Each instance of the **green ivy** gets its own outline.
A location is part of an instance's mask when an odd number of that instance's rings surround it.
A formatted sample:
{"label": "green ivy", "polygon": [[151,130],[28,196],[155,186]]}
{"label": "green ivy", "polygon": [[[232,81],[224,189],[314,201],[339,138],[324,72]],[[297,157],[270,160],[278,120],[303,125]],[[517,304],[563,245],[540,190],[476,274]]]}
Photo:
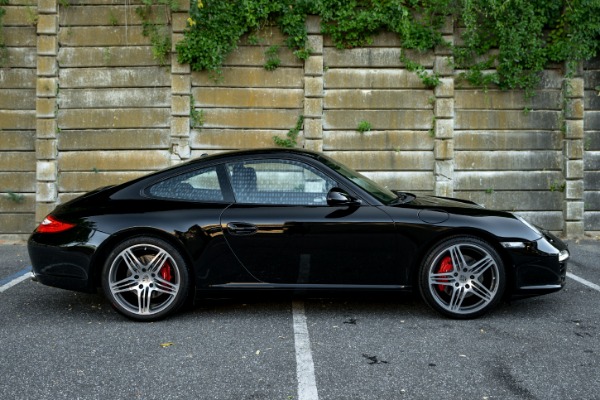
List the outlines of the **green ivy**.
{"label": "green ivy", "polygon": [[302,129],[304,118],[301,114],[298,118],[295,126],[291,129],[290,129],[286,135],[286,139],[283,139],[278,136],[273,136],[273,140],[275,144],[280,147],[291,148],[295,147],[297,144],[297,137]]}
{"label": "green ivy", "polygon": [[[473,84],[484,86],[494,84],[504,89],[523,89],[530,95],[539,82],[542,71],[551,63],[565,63],[569,65],[595,57],[600,49],[600,0],[322,0],[193,0],[184,39],[176,46],[179,63],[190,63],[192,70],[206,70],[218,75],[226,58],[237,46],[243,35],[254,35],[266,26],[278,26],[287,38],[285,44],[302,60],[310,55],[305,24],[308,15],[320,15],[322,33],[331,37],[335,46],[341,49],[352,48],[371,44],[375,35],[385,31],[397,34],[402,48],[422,52],[431,50],[438,46],[448,46],[452,51],[456,68],[463,71],[461,76]],[[403,51],[402,61],[408,69],[418,74],[425,85],[432,87],[439,84],[439,77],[407,57]],[[448,19],[461,28],[462,36],[455,47],[444,41],[441,28]],[[268,68],[276,68],[272,59]]]}
{"label": "green ivy", "polygon": [[[171,35],[168,23],[170,20],[170,12],[179,9],[176,0],[142,0],[142,5],[136,8],[136,12],[142,21],[143,35],[150,38],[152,46],[153,57],[162,65],[166,65],[172,48]],[[162,11],[162,13],[157,13],[157,11]]]}

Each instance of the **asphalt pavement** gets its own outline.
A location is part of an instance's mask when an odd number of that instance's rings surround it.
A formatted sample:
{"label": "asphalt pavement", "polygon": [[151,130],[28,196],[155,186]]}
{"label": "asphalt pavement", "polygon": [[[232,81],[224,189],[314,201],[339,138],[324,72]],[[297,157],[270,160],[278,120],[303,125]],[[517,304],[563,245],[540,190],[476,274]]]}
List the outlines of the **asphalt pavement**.
{"label": "asphalt pavement", "polygon": [[134,323],[116,314],[102,296],[70,292],[44,286],[25,279],[30,262],[24,245],[0,245],[0,399],[219,399],[230,400],[405,399],[600,399],[600,251],[600,240],[568,241],[572,255],[567,285],[562,291],[545,296],[504,303],[487,316],[471,321],[454,321],[437,315],[414,296],[353,296],[332,299],[288,298],[237,299],[207,302],[166,320],[153,323]]}

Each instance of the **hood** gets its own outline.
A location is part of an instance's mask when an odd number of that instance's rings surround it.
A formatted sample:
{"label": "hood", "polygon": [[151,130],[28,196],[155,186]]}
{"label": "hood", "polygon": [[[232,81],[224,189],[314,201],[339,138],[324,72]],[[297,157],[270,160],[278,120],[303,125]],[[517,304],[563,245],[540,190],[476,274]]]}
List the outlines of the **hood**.
{"label": "hood", "polygon": [[479,209],[483,209],[485,208],[474,202],[468,200],[448,198],[447,197],[429,196],[413,196],[415,197],[411,200],[404,203],[416,206],[429,207],[452,208],[462,208]]}

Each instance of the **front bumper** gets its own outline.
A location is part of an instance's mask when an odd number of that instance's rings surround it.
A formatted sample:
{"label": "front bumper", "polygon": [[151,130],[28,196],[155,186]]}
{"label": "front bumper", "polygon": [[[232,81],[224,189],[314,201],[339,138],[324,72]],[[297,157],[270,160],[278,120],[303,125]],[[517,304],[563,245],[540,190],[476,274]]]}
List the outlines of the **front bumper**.
{"label": "front bumper", "polygon": [[563,288],[566,282],[567,264],[570,255],[567,245],[549,232],[543,232],[543,236],[539,240],[528,242],[502,242],[503,246],[511,256],[514,267],[514,284],[512,292],[514,296],[534,296],[554,292]]}

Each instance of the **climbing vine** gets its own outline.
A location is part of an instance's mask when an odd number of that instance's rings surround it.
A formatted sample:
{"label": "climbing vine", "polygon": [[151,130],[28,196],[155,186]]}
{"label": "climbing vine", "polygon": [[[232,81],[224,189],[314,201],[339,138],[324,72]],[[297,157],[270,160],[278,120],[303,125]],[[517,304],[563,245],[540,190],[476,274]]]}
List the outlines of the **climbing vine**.
{"label": "climbing vine", "polygon": [[142,5],[136,8],[136,12],[142,22],[142,32],[144,36],[149,37],[152,47],[153,57],[161,64],[166,64],[171,51],[172,44],[171,39],[171,35],[169,27],[170,22],[170,11],[175,11],[179,8],[176,0],[142,0]]}
{"label": "climbing vine", "polygon": [[[190,64],[193,70],[207,70],[218,76],[227,55],[234,50],[244,35],[252,35],[266,26],[277,26],[287,38],[285,44],[301,58],[306,58],[310,55],[305,24],[307,15],[320,15],[322,32],[331,38],[335,46],[341,49],[369,45],[376,34],[385,31],[396,34],[403,49],[426,51],[439,46],[449,46],[453,54],[456,68],[463,71],[462,78],[476,85],[495,84],[504,89],[519,88],[531,93],[540,81],[540,74],[549,63],[563,63],[572,64],[596,56],[600,47],[600,0],[319,0],[192,0],[192,6],[184,38],[176,47],[179,62]],[[439,78],[403,53],[402,60],[408,68],[418,74],[428,87],[439,84]],[[461,36],[456,45],[445,42],[441,29],[448,20],[460,28]],[[274,59],[270,58],[269,69],[275,68]]]}

